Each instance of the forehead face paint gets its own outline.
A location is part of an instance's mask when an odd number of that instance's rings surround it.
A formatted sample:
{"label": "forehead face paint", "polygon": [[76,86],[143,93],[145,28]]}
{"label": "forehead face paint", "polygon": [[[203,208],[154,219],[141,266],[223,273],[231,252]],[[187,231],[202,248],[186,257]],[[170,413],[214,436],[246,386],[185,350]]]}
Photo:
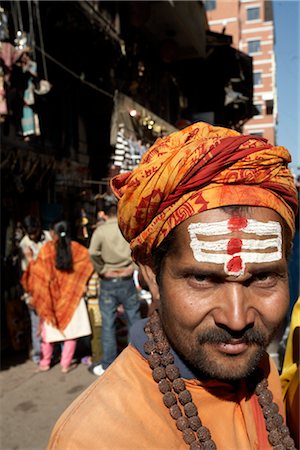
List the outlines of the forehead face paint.
{"label": "forehead face paint", "polygon": [[[198,262],[202,262],[220,264],[224,264],[224,272],[229,275],[238,276],[244,274],[246,263],[259,263],[276,261],[282,259],[282,233],[280,223],[275,221],[261,222],[256,220],[233,216],[227,220],[218,222],[206,223],[193,223],[188,226],[191,241],[190,244],[194,257]],[[247,239],[233,238],[227,237],[222,239],[222,237],[232,234],[235,231],[256,235],[258,239],[254,238]],[[221,238],[214,241],[204,241],[200,236],[218,236]]]}

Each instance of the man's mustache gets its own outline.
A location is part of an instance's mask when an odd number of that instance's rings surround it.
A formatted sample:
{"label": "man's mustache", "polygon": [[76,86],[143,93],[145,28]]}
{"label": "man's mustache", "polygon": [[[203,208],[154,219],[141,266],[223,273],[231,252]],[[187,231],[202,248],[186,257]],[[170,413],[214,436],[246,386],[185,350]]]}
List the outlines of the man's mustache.
{"label": "man's mustache", "polygon": [[198,343],[201,345],[208,343],[209,344],[225,344],[240,343],[244,343],[250,345],[257,345],[265,348],[268,344],[268,339],[263,333],[256,329],[252,328],[248,328],[237,332],[235,331],[223,329],[217,328],[219,329],[213,329],[207,330],[198,336]]}

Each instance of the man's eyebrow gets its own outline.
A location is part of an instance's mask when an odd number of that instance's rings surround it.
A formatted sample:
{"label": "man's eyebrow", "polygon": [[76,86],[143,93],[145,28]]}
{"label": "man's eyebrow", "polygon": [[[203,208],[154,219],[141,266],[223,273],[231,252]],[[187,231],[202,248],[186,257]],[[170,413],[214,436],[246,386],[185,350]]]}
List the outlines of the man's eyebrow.
{"label": "man's eyebrow", "polygon": [[[197,275],[212,276],[221,277],[226,276],[225,272],[222,271],[220,274],[220,266],[219,264],[215,267],[207,268],[190,266],[178,267],[177,265],[177,270],[184,274]],[[214,263],[209,263],[212,264]]]}
{"label": "man's eyebrow", "polygon": [[287,264],[283,261],[274,261],[276,262],[264,263],[253,263],[249,268],[249,272],[253,273],[253,274],[261,272],[272,272],[277,271],[282,272],[287,270]]}

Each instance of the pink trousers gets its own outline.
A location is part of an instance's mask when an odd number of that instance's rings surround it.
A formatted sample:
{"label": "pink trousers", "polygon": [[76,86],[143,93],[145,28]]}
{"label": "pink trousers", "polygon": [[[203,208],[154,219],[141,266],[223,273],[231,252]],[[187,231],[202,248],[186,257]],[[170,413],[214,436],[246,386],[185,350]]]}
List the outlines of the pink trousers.
{"label": "pink trousers", "polygon": [[[42,330],[41,337],[42,335],[41,350],[41,355],[40,366],[44,367],[46,366],[50,366],[52,356],[54,347],[54,343],[50,343],[46,342],[46,331],[44,326],[42,324]],[[73,358],[75,352],[76,346],[76,339],[66,340],[63,342],[63,346],[60,363],[61,367],[65,369],[69,367]]]}

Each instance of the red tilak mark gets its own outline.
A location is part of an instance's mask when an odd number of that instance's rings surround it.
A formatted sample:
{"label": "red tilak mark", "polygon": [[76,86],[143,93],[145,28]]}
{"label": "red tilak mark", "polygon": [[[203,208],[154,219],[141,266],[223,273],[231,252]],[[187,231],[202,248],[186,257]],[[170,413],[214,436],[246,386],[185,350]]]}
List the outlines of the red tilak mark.
{"label": "red tilak mark", "polygon": [[242,229],[246,227],[248,223],[247,219],[243,217],[233,216],[228,220],[228,229],[231,231],[237,231]]}
{"label": "red tilak mark", "polygon": [[227,264],[227,268],[228,272],[232,273],[233,272],[240,272],[242,269],[242,260],[240,256],[234,256]]}
{"label": "red tilak mark", "polygon": [[227,246],[227,254],[231,255],[241,252],[242,246],[242,240],[237,238],[233,238],[229,240]]}

